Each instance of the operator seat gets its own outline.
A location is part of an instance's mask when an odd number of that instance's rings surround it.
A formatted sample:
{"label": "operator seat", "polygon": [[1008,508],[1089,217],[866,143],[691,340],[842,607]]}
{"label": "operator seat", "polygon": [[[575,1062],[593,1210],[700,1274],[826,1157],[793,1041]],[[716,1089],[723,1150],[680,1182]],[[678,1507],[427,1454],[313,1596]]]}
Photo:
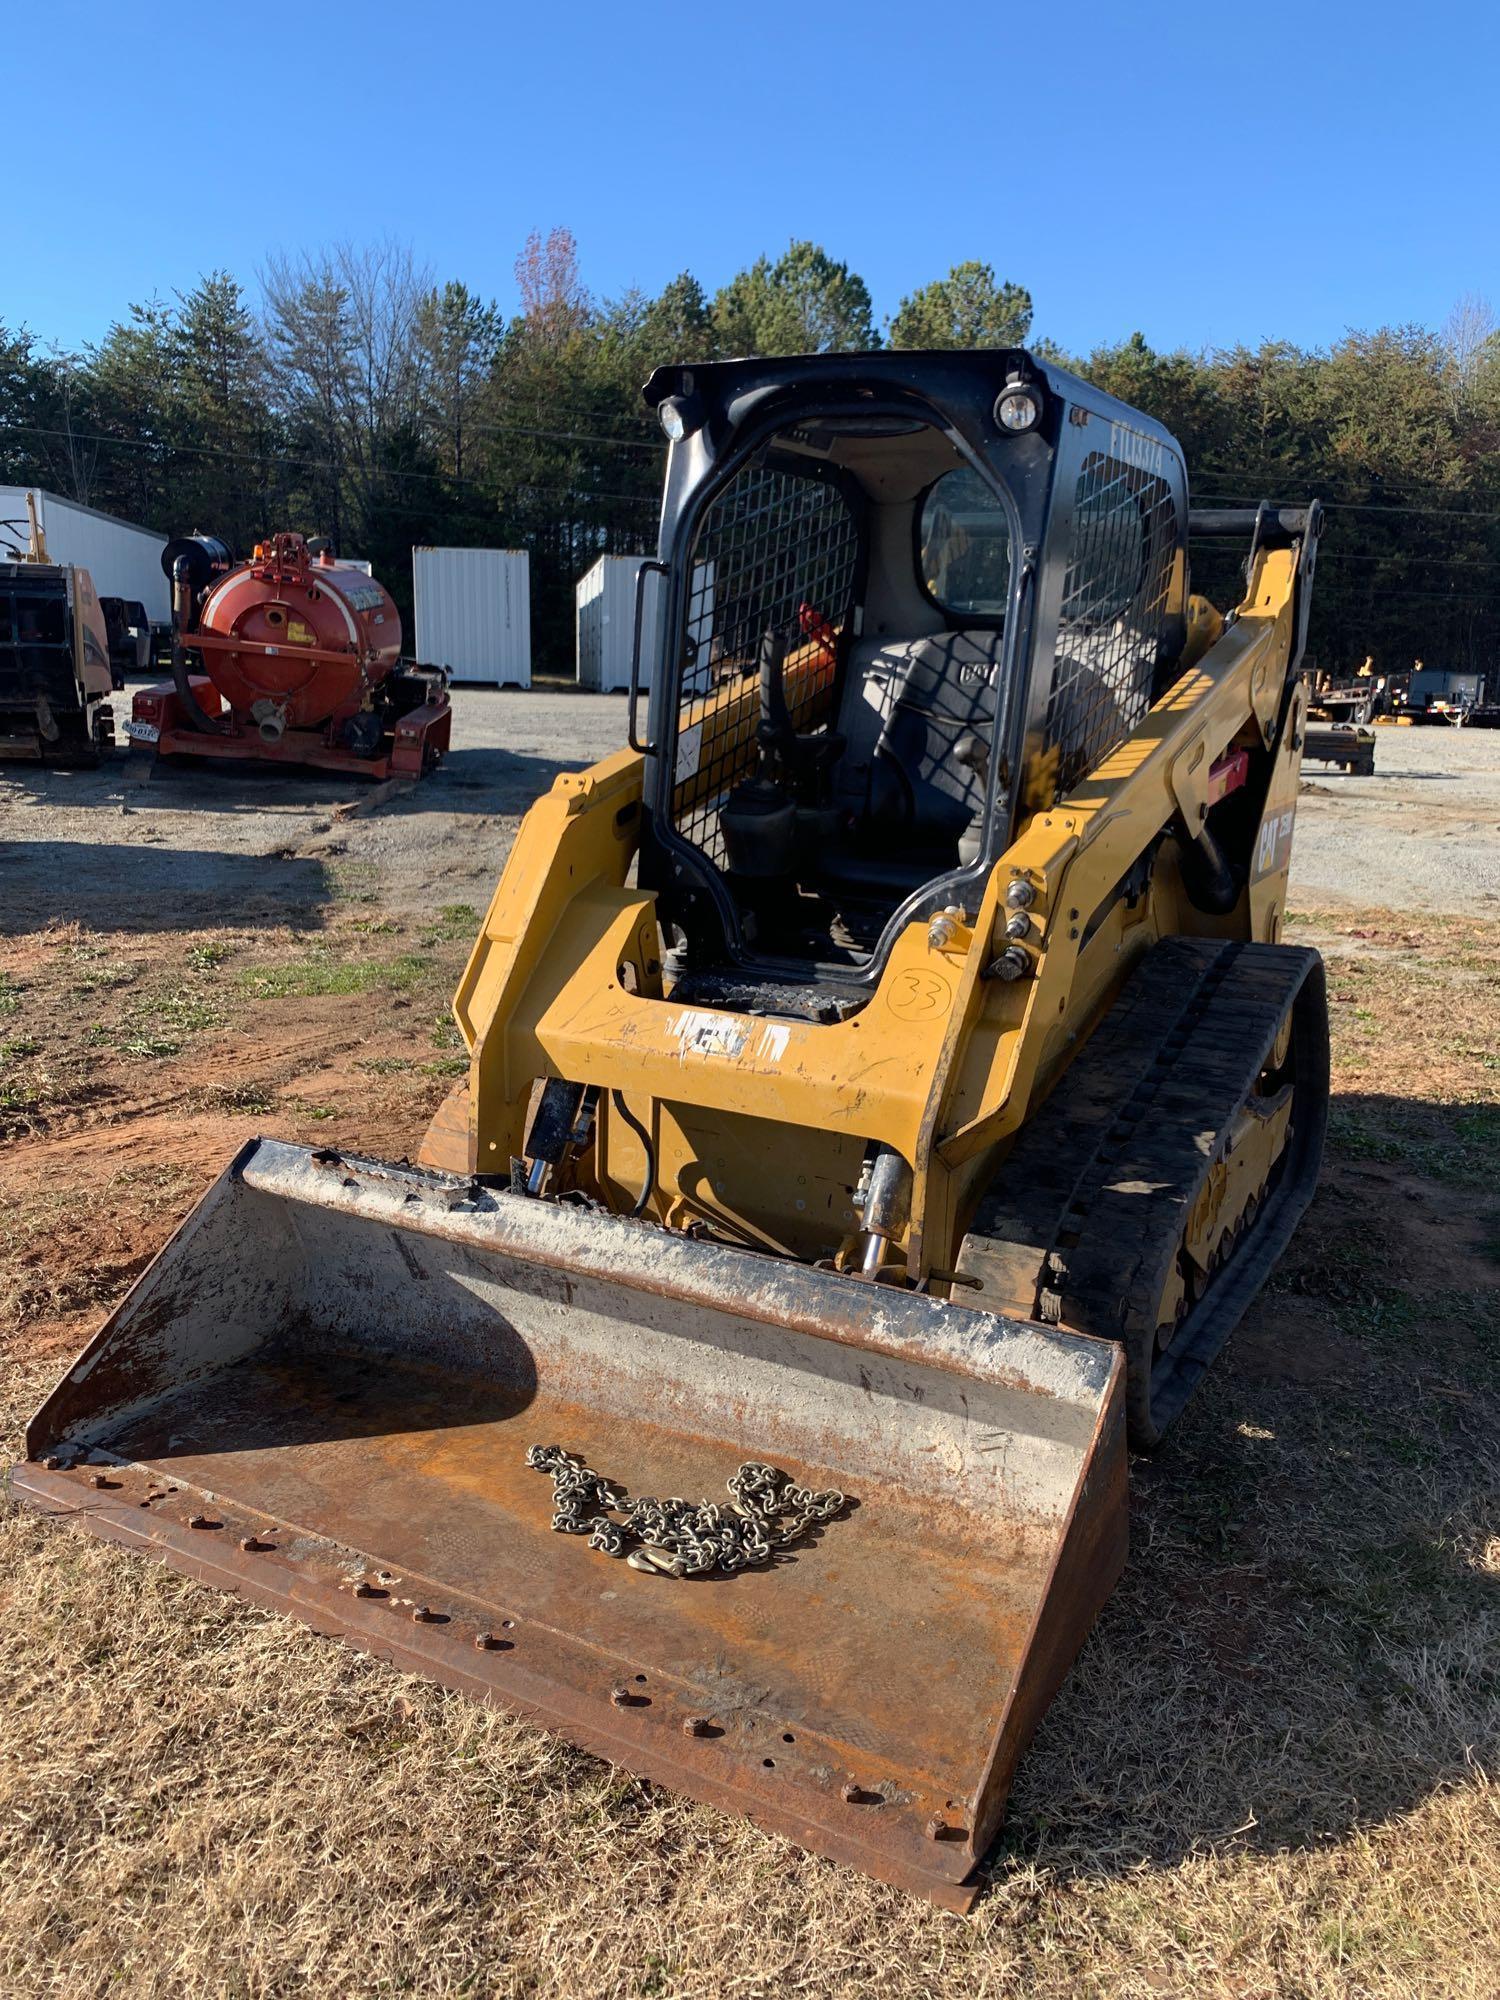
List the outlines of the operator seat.
{"label": "operator seat", "polygon": [[935,876],[977,857],[997,705],[1003,633],[992,629],[944,632],[914,639],[861,641],[852,648],[838,728],[848,744],[833,776],[834,799],[848,829],[822,857],[818,883],[828,894],[897,901]]}

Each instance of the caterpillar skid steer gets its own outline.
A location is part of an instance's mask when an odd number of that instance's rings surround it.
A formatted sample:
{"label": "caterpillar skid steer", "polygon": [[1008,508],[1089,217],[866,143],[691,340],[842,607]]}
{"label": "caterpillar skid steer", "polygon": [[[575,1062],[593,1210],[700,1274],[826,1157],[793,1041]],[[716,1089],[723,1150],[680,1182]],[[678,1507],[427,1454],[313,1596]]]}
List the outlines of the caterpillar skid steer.
{"label": "caterpillar skid steer", "polygon": [[[1327,1024],[1319,959],[1280,942],[1305,708],[1299,669],[1319,527],[1318,506],[1190,515],[1182,454],[1162,427],[1023,350],[738,361],[658,370],[645,390],[670,440],[659,558],[642,569],[628,746],[540,797],[524,820],[455,1000],[472,1065],[411,1166],[257,1140],[236,1159],[39,1411],[13,1484],[26,1499],[417,1671],[545,1722],[602,1755],[956,1908],[973,1900],[1017,1760],[1126,1559],[1126,1439],[1156,1443],[1239,1318],[1309,1201],[1326,1121]],[[1223,616],[1189,592],[1189,535],[1244,556],[1243,598]],[[642,647],[646,595],[660,593],[655,642]]]}

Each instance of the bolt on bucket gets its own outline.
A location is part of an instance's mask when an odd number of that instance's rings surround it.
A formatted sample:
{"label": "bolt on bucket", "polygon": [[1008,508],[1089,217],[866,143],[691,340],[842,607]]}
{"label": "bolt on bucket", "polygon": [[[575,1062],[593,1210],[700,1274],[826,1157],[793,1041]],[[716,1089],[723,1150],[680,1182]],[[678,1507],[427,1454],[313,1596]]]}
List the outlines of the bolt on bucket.
{"label": "bolt on bucket", "polygon": [[[259,1140],[245,1149],[135,1286],[32,1421],[17,1497],[555,1730],[598,1754],[952,1907],[968,1907],[1019,1755],[1124,1564],[1126,1512],[1122,1364],[1113,1345],[442,1176]],[[755,1566],[685,1577],[615,1559],[553,1529],[553,1489],[526,1454],[554,1444],[633,1494],[718,1500],[746,1460],[845,1502]]]}

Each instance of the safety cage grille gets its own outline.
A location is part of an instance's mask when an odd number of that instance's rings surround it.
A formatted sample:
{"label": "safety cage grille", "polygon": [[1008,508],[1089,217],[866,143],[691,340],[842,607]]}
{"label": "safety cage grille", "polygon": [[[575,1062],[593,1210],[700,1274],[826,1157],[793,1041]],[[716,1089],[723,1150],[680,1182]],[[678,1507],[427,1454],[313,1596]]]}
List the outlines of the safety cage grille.
{"label": "safety cage grille", "polygon": [[853,604],[859,541],[855,518],[838,487],[820,477],[756,463],[744,467],[710,505],[694,543],[677,734],[672,815],[677,832],[721,866],[726,855],[718,816],[733,786],[753,773],[759,715],[758,661],[763,637],[771,631],[786,643],[783,684],[790,724],[803,734],[831,726],[838,644]]}
{"label": "safety cage grille", "polygon": [[[1044,727],[1044,750],[1057,755],[1052,794],[1060,798],[1101,762],[1110,750],[1134,729],[1151,705],[1168,622],[1177,533],[1175,500],[1168,481],[1117,456],[1093,451],[1084,460],[1076,488],[1072,543],[1064,583],[1051,686]],[[1140,440],[1145,449],[1158,450],[1153,440]]]}

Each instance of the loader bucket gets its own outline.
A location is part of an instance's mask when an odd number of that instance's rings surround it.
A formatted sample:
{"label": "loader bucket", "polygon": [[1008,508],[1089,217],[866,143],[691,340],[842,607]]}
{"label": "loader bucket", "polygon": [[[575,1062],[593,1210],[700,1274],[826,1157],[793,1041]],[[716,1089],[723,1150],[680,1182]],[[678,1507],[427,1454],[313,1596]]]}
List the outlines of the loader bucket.
{"label": "loader bucket", "polygon": [[[12,1485],[19,1497],[418,1672],[546,1724],[595,1753],[953,1907],[968,1907],[1020,1753],[1120,1571],[1126,1536],[1121,1362],[1114,1346],[449,1177],[260,1141],[244,1149],[37,1413]],[[551,1529],[551,1484],[524,1463],[529,1445],[558,1443],[637,1494],[716,1496],[743,1459],[765,1460],[815,1488],[841,1488],[850,1505],[766,1567],[699,1579],[643,1573]]]}

